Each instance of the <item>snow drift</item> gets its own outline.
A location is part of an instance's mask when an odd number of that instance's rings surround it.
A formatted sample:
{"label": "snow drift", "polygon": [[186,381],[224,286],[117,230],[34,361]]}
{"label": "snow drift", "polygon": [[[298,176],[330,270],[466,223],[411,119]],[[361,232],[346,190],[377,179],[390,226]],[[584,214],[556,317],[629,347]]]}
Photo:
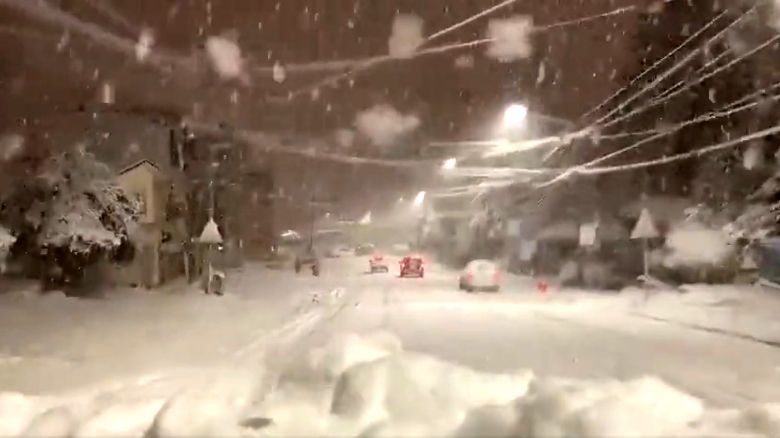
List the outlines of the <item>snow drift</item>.
{"label": "snow drift", "polygon": [[387,332],[364,336],[350,335],[332,339],[325,347],[313,349],[299,365],[299,372],[283,374],[272,393],[258,401],[253,390],[266,373],[224,369],[219,378],[188,386],[165,401],[151,395],[144,399],[128,399],[117,394],[78,401],[72,398],[30,397],[15,393],[0,393],[0,436],[28,436],[33,433],[51,436],[146,436],[150,437],[221,436],[444,436],[465,437],[478,436],[511,437],[697,436],[728,435],[775,436],[780,432],[780,405],[757,405],[741,410],[711,410],[699,399],[674,388],[656,377],[642,377],[628,381],[608,380],[586,381],[536,377],[528,370],[499,374],[479,372],[425,355],[404,351],[399,340]]}

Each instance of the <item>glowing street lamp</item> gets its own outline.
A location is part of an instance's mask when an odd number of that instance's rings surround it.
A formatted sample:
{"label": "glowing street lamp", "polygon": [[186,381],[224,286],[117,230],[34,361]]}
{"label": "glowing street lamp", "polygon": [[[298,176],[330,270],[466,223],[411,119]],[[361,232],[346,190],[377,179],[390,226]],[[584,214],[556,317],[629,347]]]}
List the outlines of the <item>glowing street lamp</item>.
{"label": "glowing street lamp", "polygon": [[515,103],[508,106],[504,111],[503,118],[503,122],[505,127],[516,127],[522,124],[525,120],[528,114],[528,109],[524,104]]}
{"label": "glowing street lamp", "polygon": [[447,170],[451,170],[457,167],[457,159],[455,158],[448,158],[450,159],[445,160],[442,165],[442,169]]}

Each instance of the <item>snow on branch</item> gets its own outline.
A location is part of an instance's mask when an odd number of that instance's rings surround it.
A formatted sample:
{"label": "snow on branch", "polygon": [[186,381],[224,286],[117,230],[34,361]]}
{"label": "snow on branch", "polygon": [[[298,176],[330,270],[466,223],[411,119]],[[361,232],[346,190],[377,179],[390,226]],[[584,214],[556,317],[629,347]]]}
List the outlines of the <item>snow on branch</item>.
{"label": "snow on branch", "polygon": [[[719,14],[691,35],[687,38],[679,45],[665,55],[650,66],[642,71],[639,75],[630,80],[629,84],[619,89],[603,101],[581,116],[580,120],[588,117],[602,108],[617,97],[624,92],[630,87],[634,85],[648,74],[677,53],[702,34],[726,14],[728,10],[724,10]],[[708,43],[713,42],[709,39]]]}
{"label": "snow on branch", "polygon": [[728,63],[699,78],[687,83],[686,85],[660,99],[654,100],[647,104],[633,110],[602,125],[602,128],[607,128],[656,106],[687,90],[724,71],[729,69],[738,63],[780,40],[780,34],[777,34],[744,54],[734,59]]}
{"label": "snow on branch", "polygon": [[128,199],[123,191],[115,181],[113,172],[104,164],[94,159],[92,155],[84,151],[74,151],[65,153],[48,160],[39,178],[51,192],[49,198],[37,199],[25,217],[38,229],[37,242],[41,247],[57,247],[66,248],[73,253],[88,253],[96,249],[111,250],[118,248],[128,237],[128,228],[135,220],[135,207]]}

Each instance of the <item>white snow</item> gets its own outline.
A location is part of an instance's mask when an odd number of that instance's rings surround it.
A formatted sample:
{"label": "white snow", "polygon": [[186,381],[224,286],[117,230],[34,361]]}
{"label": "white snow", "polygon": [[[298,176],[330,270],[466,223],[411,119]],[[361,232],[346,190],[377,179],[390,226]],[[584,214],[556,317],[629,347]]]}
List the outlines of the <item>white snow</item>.
{"label": "white snow", "polygon": [[503,62],[515,61],[525,59],[531,55],[533,48],[531,40],[531,32],[533,29],[533,22],[532,17],[518,15],[505,19],[491,19],[488,24],[487,37],[493,40],[488,47],[486,52],[488,56]]}
{"label": "white snow", "polygon": [[218,36],[210,36],[206,42],[206,50],[215,72],[224,79],[238,79],[242,77],[243,73],[243,61],[241,51],[236,42],[224,37]]}
{"label": "white snow", "polygon": [[[348,258],[325,268],[320,279],[252,267],[228,277],[228,296],[221,298],[189,293],[115,293],[100,301],[0,295],[0,357],[19,356],[21,363],[0,361],[0,436],[312,436],[522,436],[526,437],[679,436],[776,436],[780,430],[780,405],[769,403],[778,379],[765,369],[777,366],[777,353],[770,347],[637,318],[632,313],[662,314],[683,319],[710,318],[724,308],[740,307],[748,318],[776,320],[780,298],[748,288],[697,286],[684,295],[661,293],[648,297],[643,290],[610,297],[555,289],[545,296],[530,293],[530,280],[508,275],[501,294],[466,294],[456,292],[451,273],[431,262],[424,280],[399,279],[393,276],[364,276],[364,258]],[[336,285],[361,288],[360,307],[350,306],[338,314],[335,308],[351,301]],[[736,403],[713,406],[711,396],[722,403],[721,391],[737,387]]]}
{"label": "white snow", "polygon": [[[720,410],[707,407],[703,401],[672,386],[657,377],[643,376],[623,381],[614,379],[598,380],[588,379],[536,378],[529,370],[495,374],[475,371],[425,355],[396,350],[392,352],[384,350],[380,358],[357,361],[336,377],[335,385],[299,376],[283,379],[276,391],[256,409],[255,416],[270,419],[270,424],[262,431],[269,436],[443,436],[605,437],[704,436],[713,431],[722,430],[759,436],[772,436],[777,430],[780,413],[777,405],[757,405],[741,410]],[[360,357],[372,341],[353,336],[329,344],[336,355]]]}
{"label": "white snow", "polygon": [[421,18],[412,14],[400,14],[395,17],[393,24],[391,36],[388,41],[389,53],[391,56],[401,58],[410,58],[424,42],[423,29],[424,24]]}
{"label": "white snow", "polygon": [[151,51],[155,41],[154,35],[151,29],[145,28],[140,31],[138,40],[135,46],[135,52],[136,60],[141,63],[145,62]]}
{"label": "white snow", "polygon": [[416,115],[410,114],[402,114],[391,106],[380,104],[359,112],[356,116],[355,121],[355,125],[358,131],[372,142],[375,146],[385,147],[393,145],[402,137],[409,134],[417,129],[420,125],[420,120]]}

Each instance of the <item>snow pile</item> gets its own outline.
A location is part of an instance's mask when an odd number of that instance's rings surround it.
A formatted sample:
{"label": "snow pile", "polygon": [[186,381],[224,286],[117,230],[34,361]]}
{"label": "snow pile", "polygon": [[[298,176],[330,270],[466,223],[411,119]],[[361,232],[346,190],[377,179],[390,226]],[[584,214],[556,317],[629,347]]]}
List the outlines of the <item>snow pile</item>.
{"label": "snow pile", "polygon": [[240,422],[252,400],[257,383],[262,381],[262,371],[255,376],[243,370],[227,369],[211,382],[187,389],[168,400],[157,413],[149,435],[160,438],[169,437],[242,436]]}
{"label": "snow pile", "polygon": [[151,51],[154,44],[154,35],[150,29],[144,28],[140,33],[139,38],[135,46],[135,52],[136,60],[141,63],[145,62]]}
{"label": "snow pile", "polygon": [[306,373],[284,375],[267,398],[258,397],[258,384],[268,376],[261,370],[224,368],[187,385],[165,400],[147,388],[131,392],[109,392],[87,398],[67,397],[59,398],[29,397],[15,393],[0,393],[0,436],[98,437],[295,436],[350,436],[373,437],[419,436],[570,437],[745,436],[777,436],[780,431],[780,404],[756,405],[743,409],[709,410],[701,400],[683,392],[654,377],[642,377],[627,381],[536,378],[530,370],[499,374],[479,372],[428,356],[402,351],[399,340],[386,332],[364,336],[350,335],[332,340],[323,348],[312,351]]}
{"label": "snow pile", "polygon": [[487,50],[487,55],[492,58],[505,62],[515,61],[528,58],[532,52],[532,45],[530,37],[533,29],[533,22],[531,17],[518,15],[505,19],[491,19],[488,25],[487,37],[492,40]]}
{"label": "snow pile", "polygon": [[521,413],[515,432],[521,436],[615,437],[644,436],[668,436],[685,430],[702,416],[704,409],[701,401],[673,388],[656,378],[645,377],[630,381],[575,382],[559,380],[538,380],[532,384],[527,396],[515,405]]}
{"label": "snow pile", "polygon": [[311,376],[301,380],[282,380],[276,391],[256,410],[255,417],[266,419],[266,426],[260,430],[266,436],[444,436],[467,437],[475,436],[572,437],[641,436],[709,436],[714,433],[751,434],[758,436],[776,436],[780,423],[780,405],[754,406],[744,410],[707,410],[702,401],[673,387],[654,377],[643,377],[624,382],[613,380],[583,381],[535,378],[529,371],[501,374],[481,373],[427,356],[399,350],[399,341],[384,333],[362,337],[351,335],[335,340],[323,349],[314,350],[315,366],[325,367],[313,381]]}
{"label": "snow pile", "polygon": [[388,42],[389,50],[389,54],[394,57],[403,58],[410,58],[424,42],[423,31],[423,20],[418,16],[411,14],[398,14],[395,18],[392,28],[392,32]]}
{"label": "snow pile", "polygon": [[243,73],[243,61],[240,48],[234,41],[220,36],[210,36],[206,42],[206,50],[215,72],[224,79],[238,79],[242,77]]}
{"label": "snow pile", "polygon": [[419,118],[415,115],[406,115],[402,114],[392,107],[388,105],[376,105],[357,114],[355,121],[355,125],[358,131],[376,145],[382,147],[390,146],[394,144],[402,137],[409,134],[418,128],[420,124]]}
{"label": "snow pile", "polygon": [[721,263],[734,253],[734,249],[727,235],[721,230],[709,228],[694,222],[686,222],[673,227],[667,236],[666,245],[671,252],[664,260],[665,266],[692,266],[715,265]]}

